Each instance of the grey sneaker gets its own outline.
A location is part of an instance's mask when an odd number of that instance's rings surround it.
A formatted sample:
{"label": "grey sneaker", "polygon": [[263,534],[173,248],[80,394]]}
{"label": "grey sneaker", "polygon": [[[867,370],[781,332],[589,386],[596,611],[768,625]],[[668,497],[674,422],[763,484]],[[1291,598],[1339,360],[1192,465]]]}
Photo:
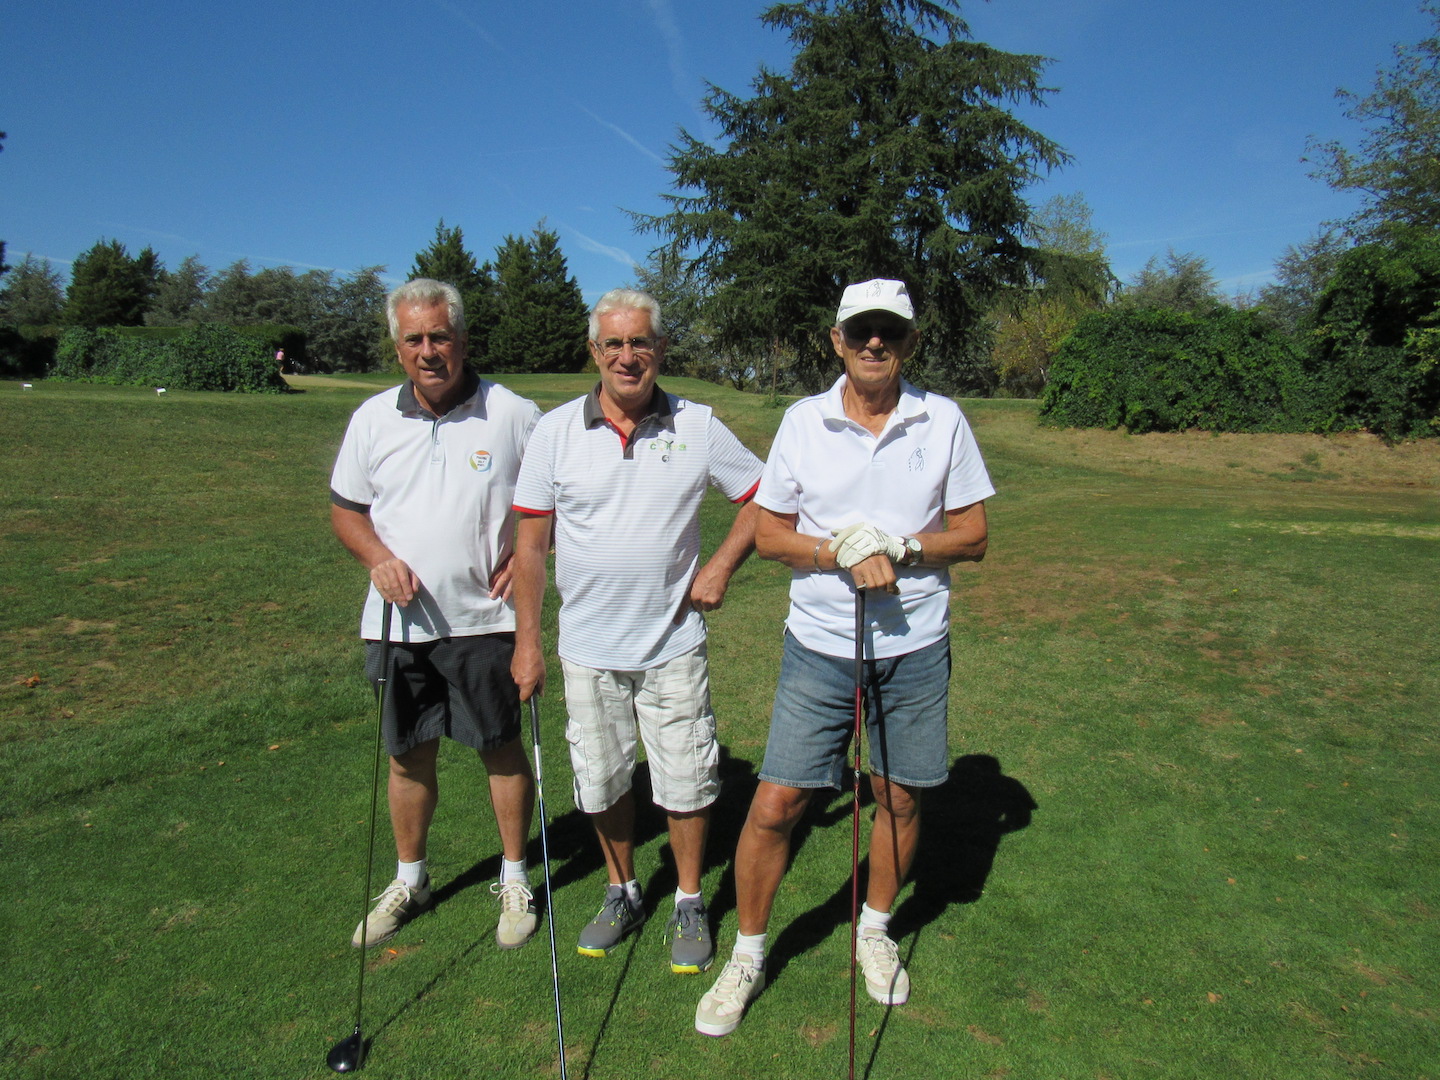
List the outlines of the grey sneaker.
{"label": "grey sneaker", "polygon": [[401,927],[428,908],[432,899],[428,875],[418,886],[410,887],[397,877],[376,899],[377,905],[356,928],[351,944],[357,948],[377,946],[391,940]]}
{"label": "grey sneaker", "polygon": [[708,915],[702,898],[680,900],[677,904],[666,929],[665,938],[671,942],[671,968],[673,973],[700,973],[710,968],[714,958],[714,949],[708,925]]}
{"label": "grey sneaker", "polygon": [[581,955],[603,957],[609,954],[625,935],[641,926],[646,918],[642,904],[632,905],[623,886],[608,885],[603,907],[580,933],[577,950]]}
{"label": "grey sneaker", "polygon": [[702,1034],[713,1036],[727,1036],[738,1027],[750,1002],[764,988],[765,978],[763,963],[757,964],[749,955],[733,954],[712,987],[702,998],[696,1009],[695,1029]]}
{"label": "grey sneaker", "polygon": [[897,944],[881,932],[864,932],[857,938],[855,956],[864,976],[866,990],[871,998],[882,1005],[902,1005],[909,999],[910,980],[900,961]]}
{"label": "grey sneaker", "polygon": [[534,935],[538,925],[538,911],[532,891],[524,881],[516,881],[491,883],[490,891],[499,897],[500,915],[496,930],[496,942],[500,949],[512,949],[521,947]]}

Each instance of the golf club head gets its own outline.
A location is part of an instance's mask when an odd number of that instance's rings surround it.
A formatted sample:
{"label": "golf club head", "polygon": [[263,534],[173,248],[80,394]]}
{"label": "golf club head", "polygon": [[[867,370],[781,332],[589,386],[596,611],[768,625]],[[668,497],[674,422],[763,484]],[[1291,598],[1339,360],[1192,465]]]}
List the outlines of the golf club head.
{"label": "golf club head", "polygon": [[358,1026],[352,1034],[335,1045],[327,1055],[327,1064],[334,1072],[341,1073],[358,1071],[364,1059],[366,1050],[365,1041]]}

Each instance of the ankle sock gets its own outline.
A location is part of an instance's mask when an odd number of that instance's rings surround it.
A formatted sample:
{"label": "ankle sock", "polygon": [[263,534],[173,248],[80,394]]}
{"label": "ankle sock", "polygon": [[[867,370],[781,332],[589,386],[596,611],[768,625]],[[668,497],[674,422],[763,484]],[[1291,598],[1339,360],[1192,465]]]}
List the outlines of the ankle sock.
{"label": "ankle sock", "polygon": [[513,881],[519,881],[523,883],[528,883],[527,863],[525,859],[513,862],[502,857],[502,865],[500,877],[501,884]]}
{"label": "ankle sock", "polygon": [[881,934],[888,934],[888,928],[891,918],[891,912],[879,912],[872,908],[867,903],[862,906],[859,918],[859,933],[863,935],[868,931]]}
{"label": "ankle sock", "polygon": [[737,954],[741,954],[753,958],[757,964],[763,966],[765,955],[767,933],[762,933],[757,935],[751,935],[737,934],[733,951]]}
{"label": "ankle sock", "polygon": [[426,860],[422,859],[415,862],[397,862],[397,877],[408,886],[415,887],[421,884],[426,878]]}

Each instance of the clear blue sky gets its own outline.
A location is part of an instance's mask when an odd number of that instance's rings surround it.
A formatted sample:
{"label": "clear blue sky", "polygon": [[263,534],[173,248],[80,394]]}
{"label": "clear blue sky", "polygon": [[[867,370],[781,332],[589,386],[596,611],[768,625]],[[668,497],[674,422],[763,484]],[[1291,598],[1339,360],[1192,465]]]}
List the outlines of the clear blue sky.
{"label": "clear blue sky", "polygon": [[[30,251],[60,268],[102,237],[120,239],[133,253],[151,244],[171,268],[193,252],[214,271],[244,256],[253,264],[348,270],[380,263],[400,282],[443,216],[483,259],[507,233],[527,233],[543,218],[555,231],[588,300],[629,279],[654,242],[633,232],[624,210],[657,211],[670,184],[663,160],[678,128],[712,134],[698,107],[706,81],[744,93],[759,64],[788,65],[789,42],[759,24],[760,0],[537,0],[512,6],[468,0],[418,0],[406,6],[363,0],[258,0],[242,5],[196,0],[101,5],[85,0],[14,4],[0,20],[0,53],[9,85],[0,100],[0,232],[12,263]],[[1122,280],[1167,248],[1203,254],[1229,293],[1263,284],[1280,254],[1356,204],[1309,177],[1301,159],[1308,135],[1357,142],[1361,129],[1340,113],[1336,87],[1367,93],[1396,43],[1418,42],[1432,27],[1413,0],[994,0],[963,7],[976,38],[1004,50],[1049,56],[1050,105],[1022,115],[1076,159],[1031,195],[1084,192]]]}

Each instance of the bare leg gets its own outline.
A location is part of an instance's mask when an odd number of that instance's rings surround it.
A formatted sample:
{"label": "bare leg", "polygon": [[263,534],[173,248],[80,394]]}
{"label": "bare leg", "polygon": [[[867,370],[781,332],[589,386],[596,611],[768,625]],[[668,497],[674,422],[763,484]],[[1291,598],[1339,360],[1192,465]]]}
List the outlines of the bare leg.
{"label": "bare leg", "polygon": [[876,814],[871,833],[869,855],[869,879],[867,887],[867,902],[874,911],[889,912],[913,863],[920,832],[920,808],[921,790],[890,782],[878,775],[871,775],[871,785],[876,804]]}
{"label": "bare leg", "polygon": [[800,819],[812,795],[812,790],[787,787],[762,780],[754,796],[737,847],[735,859],[739,933],[747,935],[765,934],[774,899],[787,865],[793,829]]}
{"label": "bare leg", "polygon": [[634,820],[634,805],[632,792],[627,792],[608,809],[590,815],[606,861],[610,884],[620,885],[635,879],[633,834]]}
{"label": "bare leg", "polygon": [[679,888],[685,893],[692,894],[701,892],[701,878],[710,818],[710,806],[688,813],[667,812],[669,840],[675,862]]}
{"label": "bare leg", "polygon": [[436,774],[436,763],[439,738],[424,743],[400,755],[391,757],[387,793],[398,858],[403,862],[414,862],[425,858],[428,831],[438,803],[438,786]]}
{"label": "bare leg", "polygon": [[487,770],[490,795],[505,858],[513,862],[523,861],[533,813],[534,785],[532,771],[521,742],[518,738],[498,748],[478,753]]}

